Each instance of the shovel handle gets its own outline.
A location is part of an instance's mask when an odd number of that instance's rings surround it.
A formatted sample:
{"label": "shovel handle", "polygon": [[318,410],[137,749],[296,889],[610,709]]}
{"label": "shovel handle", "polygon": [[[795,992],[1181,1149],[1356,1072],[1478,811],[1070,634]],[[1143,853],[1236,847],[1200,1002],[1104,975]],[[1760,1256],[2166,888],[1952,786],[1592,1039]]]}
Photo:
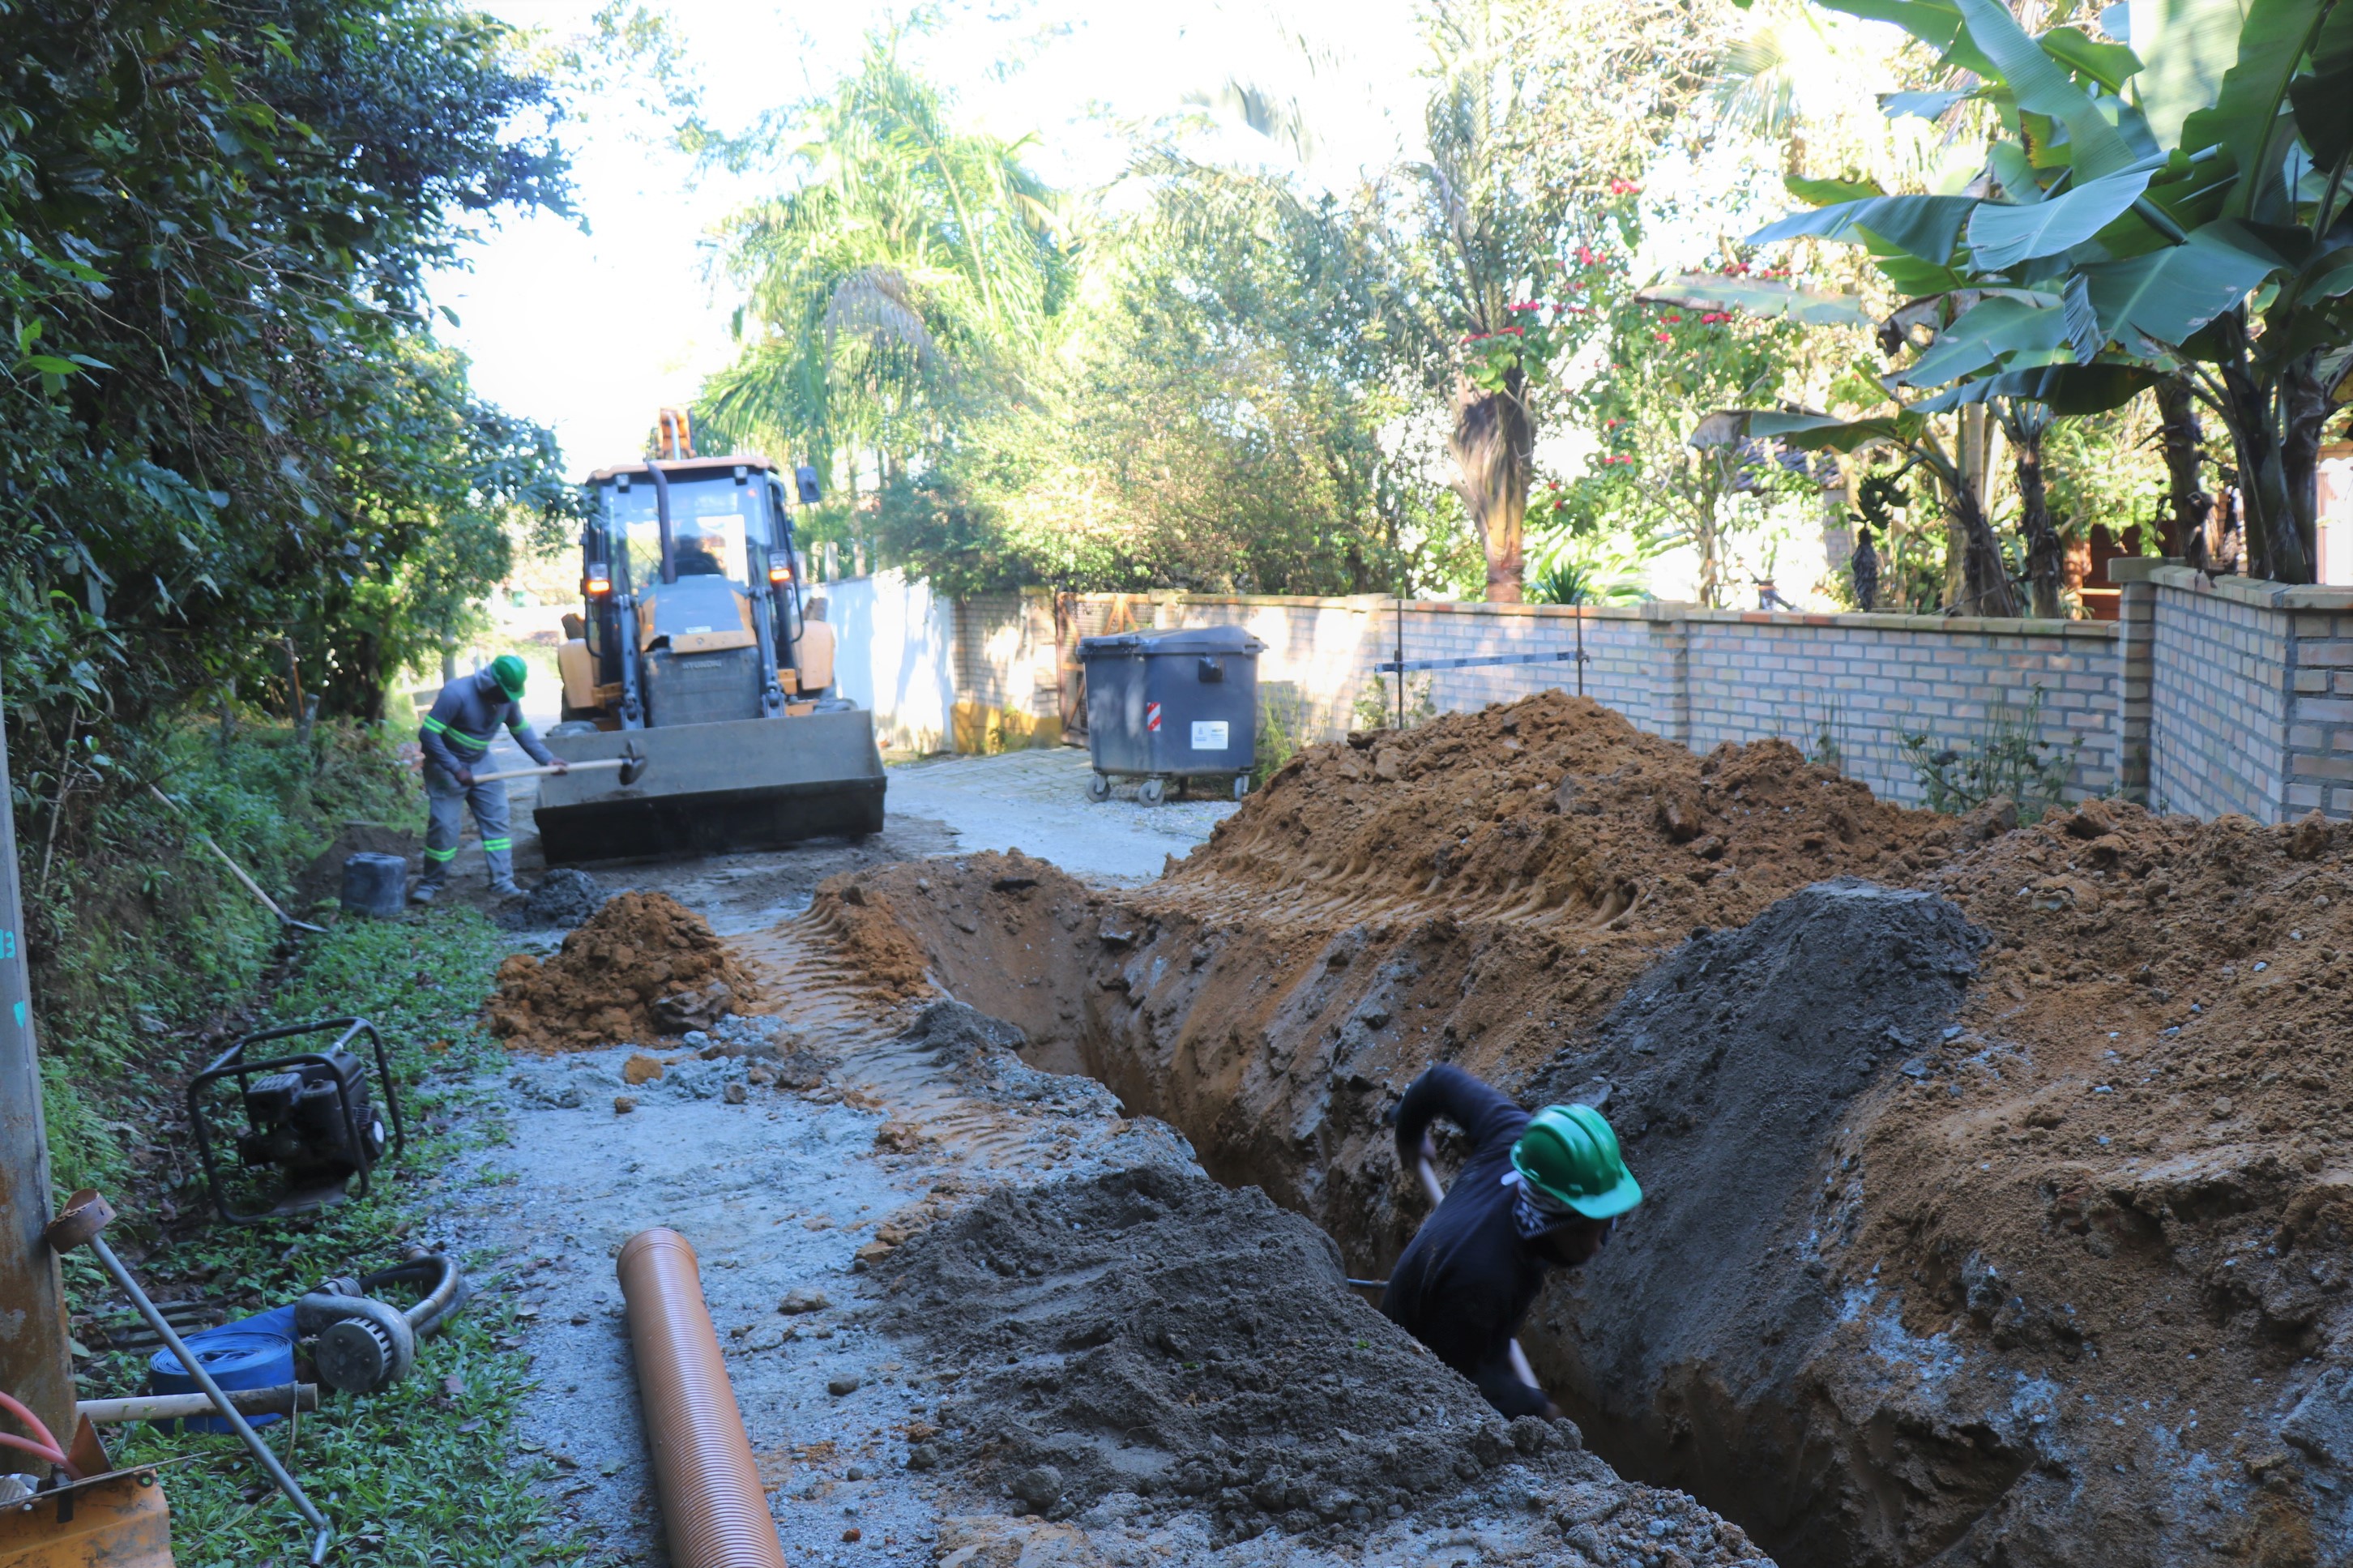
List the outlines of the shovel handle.
{"label": "shovel handle", "polygon": [[[560,770],[552,766],[535,766],[526,768],[489,772],[478,772],[472,776],[477,783],[554,774]],[[570,763],[564,771],[578,771],[593,769],[624,768],[632,758],[619,758],[587,760]]]}

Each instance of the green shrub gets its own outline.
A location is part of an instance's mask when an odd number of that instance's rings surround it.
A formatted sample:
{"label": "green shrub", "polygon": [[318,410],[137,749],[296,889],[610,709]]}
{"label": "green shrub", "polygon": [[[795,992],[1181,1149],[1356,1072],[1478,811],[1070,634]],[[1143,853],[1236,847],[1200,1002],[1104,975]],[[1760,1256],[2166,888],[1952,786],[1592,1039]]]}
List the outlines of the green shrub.
{"label": "green shrub", "polygon": [[1997,798],[2007,798],[2016,805],[2021,821],[2032,822],[2061,803],[2084,743],[2080,734],[2064,747],[2042,737],[2041,721],[2045,701],[2043,689],[2037,685],[2023,709],[1998,704],[1989,710],[1984,735],[1975,740],[1943,747],[1928,733],[1898,732],[1899,747],[1924,791],[1929,810],[1961,814]]}

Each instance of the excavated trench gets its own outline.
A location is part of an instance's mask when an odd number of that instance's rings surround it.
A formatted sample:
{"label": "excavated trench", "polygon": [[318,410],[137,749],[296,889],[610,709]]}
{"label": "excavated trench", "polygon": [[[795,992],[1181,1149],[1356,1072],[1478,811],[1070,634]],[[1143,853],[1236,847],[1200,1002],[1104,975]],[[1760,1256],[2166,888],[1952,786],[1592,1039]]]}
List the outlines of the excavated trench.
{"label": "excavated trench", "polygon": [[[1629,1478],[1692,1492],[1788,1563],[1920,1563],[1956,1540],[2031,1460],[1984,1434],[1854,1425],[1808,1368],[1841,1330],[1842,1301],[1820,1262],[1826,1234],[1851,1232],[1858,1209],[1832,1175],[1847,1107],[1873,1091],[1887,1061],[1936,1042],[1958,1003],[1982,939],[1946,901],[1854,882],[1795,895],[1743,931],[1693,938],[1662,960],[1591,1033],[1511,1087],[1532,1101],[1600,1093],[1652,1197],[1599,1260],[1540,1298],[1527,1345],[1534,1363],[1600,1455]],[[936,980],[954,995],[1025,1029],[1032,1065],[1103,1081],[1131,1112],[1166,1119],[1192,1140],[1207,1171],[1229,1186],[1257,1186],[1338,1240],[1353,1273],[1381,1277],[1426,1210],[1396,1168],[1383,1118],[1434,1041],[1451,1047],[1485,1032],[1463,1006],[1496,975],[1542,964],[1506,931],[1470,932],[1449,922],[1342,929],[1311,954],[1269,952],[1262,932],[1096,906],[1037,866],[985,867],[1003,942],[944,944]],[[1927,1508],[1913,1499],[1918,1474],[1934,1475]]]}
{"label": "excavated trench", "polygon": [[[1452,1060],[1528,1102],[1602,1097],[1651,1197],[1602,1255],[1540,1297],[1524,1338],[1540,1377],[1621,1475],[1688,1491],[1787,1563],[1833,1566],[2162,1564],[2228,1555],[2279,1566],[2353,1563],[2353,1375],[2345,1350],[2353,1245],[2353,1156],[2327,1086],[2342,1082],[2353,1022],[2335,946],[2353,881],[2331,830],[2166,822],[2099,805],[2031,832],[1894,811],[1767,747],[1680,761],[1612,732],[1602,756],[1577,755],[1598,724],[1572,709],[1551,736],[1505,709],[1418,732],[1419,755],[1313,753],[1324,789],[1425,785],[1419,826],[1389,816],[1351,842],[1276,785],[1183,868],[1147,889],[1103,893],[1018,854],[894,867],[828,886],[816,911],[885,988],[932,985],[1025,1030],[1032,1065],[1090,1076],[1189,1138],[1208,1172],[1312,1218],[1341,1245],[1350,1274],[1382,1277],[1427,1208],[1392,1153],[1384,1114],[1427,1064]],[[1510,762],[1444,794],[1472,722]],[[1438,852],[1381,855],[1382,838]]]}

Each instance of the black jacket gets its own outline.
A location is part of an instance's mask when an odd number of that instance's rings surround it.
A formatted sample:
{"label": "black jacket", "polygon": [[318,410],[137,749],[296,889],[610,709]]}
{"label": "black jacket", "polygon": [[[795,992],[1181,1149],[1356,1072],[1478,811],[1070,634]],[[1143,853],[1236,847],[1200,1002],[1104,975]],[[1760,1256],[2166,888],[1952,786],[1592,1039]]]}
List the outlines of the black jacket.
{"label": "black jacket", "polygon": [[1380,1309],[1468,1379],[1507,1417],[1543,1413],[1546,1397],[1520,1381],[1509,1363],[1509,1344],[1551,1265],[1520,1239],[1512,1216],[1517,1187],[1504,1180],[1512,1171],[1509,1152],[1530,1118],[1529,1113],[1468,1073],[1444,1064],[1429,1068],[1408,1090],[1398,1108],[1395,1135],[1400,1164],[1412,1171],[1430,1121],[1441,1115],[1465,1130],[1473,1150],[1442,1202],[1406,1247],[1392,1271]]}

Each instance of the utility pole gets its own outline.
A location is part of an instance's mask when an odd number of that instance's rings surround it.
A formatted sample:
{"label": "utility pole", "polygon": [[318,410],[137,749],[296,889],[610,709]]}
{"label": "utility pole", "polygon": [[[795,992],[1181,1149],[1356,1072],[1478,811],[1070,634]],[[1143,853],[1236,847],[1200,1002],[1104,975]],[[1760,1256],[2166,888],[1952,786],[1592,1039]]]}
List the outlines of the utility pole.
{"label": "utility pole", "polygon": [[[71,1443],[77,1411],[67,1315],[57,1257],[42,1235],[51,1218],[50,1176],[43,1120],[41,1079],[34,1033],[16,840],[8,791],[0,787],[0,1389],[25,1403],[63,1442]],[[5,705],[0,703],[0,786],[7,780]]]}

